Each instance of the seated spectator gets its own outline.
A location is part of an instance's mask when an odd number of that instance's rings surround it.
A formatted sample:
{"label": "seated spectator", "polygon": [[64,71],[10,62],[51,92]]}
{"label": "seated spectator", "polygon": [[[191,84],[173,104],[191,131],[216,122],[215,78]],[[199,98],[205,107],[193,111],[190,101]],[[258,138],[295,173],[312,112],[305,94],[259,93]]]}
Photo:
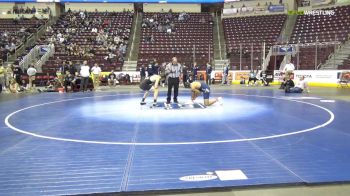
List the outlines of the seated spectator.
{"label": "seated spectator", "polygon": [[305,89],[307,93],[309,93],[308,84],[305,80],[305,78],[303,75],[298,82],[294,87],[286,86],[285,91],[287,93],[301,93],[305,91]]}
{"label": "seated spectator", "polygon": [[242,75],[240,78],[240,84],[245,84],[245,79]]}
{"label": "seated spectator", "polygon": [[111,86],[109,87],[114,86],[119,83],[117,79],[116,74],[115,75],[114,70],[111,70],[110,74],[108,76],[108,85]]}
{"label": "seated spectator", "polygon": [[29,85],[27,84],[26,80],[22,79],[21,81],[21,85],[19,85],[20,89],[21,92],[29,89]]}
{"label": "seated spectator", "polygon": [[68,92],[68,86],[70,86],[70,88],[73,92],[75,85],[75,80],[74,82],[75,76],[73,75],[68,71],[66,71],[65,78],[64,77],[64,82],[65,92]]}
{"label": "seated spectator", "polygon": [[10,84],[9,88],[10,92],[15,94],[20,92],[20,88],[18,84],[15,79],[12,79],[10,83]]}
{"label": "seated spectator", "polygon": [[257,79],[257,74],[258,73],[254,72],[254,70],[251,70],[249,74],[249,77],[248,81],[247,86],[250,86],[251,81],[253,81],[253,85],[256,85]]}
{"label": "seated spectator", "polygon": [[288,89],[294,87],[295,85],[292,79],[293,77],[293,75],[290,75],[288,79],[284,78],[281,84],[280,89],[285,89],[283,90]]}
{"label": "seated spectator", "polygon": [[91,31],[91,32],[96,33],[98,32],[97,28],[95,27],[93,27]]}

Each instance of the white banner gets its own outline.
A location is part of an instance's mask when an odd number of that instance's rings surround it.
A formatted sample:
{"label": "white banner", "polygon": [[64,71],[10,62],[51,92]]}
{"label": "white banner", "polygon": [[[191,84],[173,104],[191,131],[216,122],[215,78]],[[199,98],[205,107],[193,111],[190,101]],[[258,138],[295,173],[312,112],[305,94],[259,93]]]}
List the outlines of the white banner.
{"label": "white banner", "polygon": [[[321,83],[334,84],[338,83],[341,72],[345,71],[343,70],[295,70],[294,73],[294,79],[298,80],[301,76],[304,76],[306,81],[310,82]],[[274,72],[274,82],[281,81],[284,75],[284,74],[280,72],[282,71],[276,70]]]}
{"label": "white banner", "polygon": [[[345,71],[350,71],[350,70],[295,70],[294,73],[294,80],[298,81],[301,76],[304,76],[306,81],[309,82],[316,83],[333,84],[337,84],[340,78],[341,73]],[[243,78],[248,79],[250,71],[248,70],[244,70],[240,71],[229,71],[230,79],[238,81],[239,80],[243,77]],[[120,71],[122,72],[115,72],[117,75],[121,73],[125,74],[129,74],[132,79],[137,81],[140,77],[140,72],[138,71],[124,71],[126,72]],[[284,76],[284,74],[280,71],[275,69],[274,74],[274,82],[278,82],[281,81]],[[212,76],[216,77],[221,79],[222,71],[213,71]],[[205,71],[199,71],[199,75],[205,73]],[[259,78],[259,73],[257,77]]]}

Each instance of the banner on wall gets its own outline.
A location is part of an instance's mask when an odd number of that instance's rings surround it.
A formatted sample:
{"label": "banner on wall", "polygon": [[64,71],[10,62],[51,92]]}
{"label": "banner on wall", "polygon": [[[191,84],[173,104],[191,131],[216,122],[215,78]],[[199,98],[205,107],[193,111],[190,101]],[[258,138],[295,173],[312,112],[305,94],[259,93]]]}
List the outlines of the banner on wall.
{"label": "banner on wall", "polygon": [[241,80],[242,77],[247,80],[248,78],[249,80],[249,75],[250,71],[234,71],[235,80]]}
{"label": "banner on wall", "polygon": [[233,15],[238,13],[238,9],[236,8],[231,8],[229,9],[223,9],[223,15]]}
{"label": "banner on wall", "polygon": [[284,5],[270,5],[268,8],[269,11],[272,12],[284,12],[285,8]]}
{"label": "banner on wall", "polygon": [[[344,71],[346,71],[350,72],[350,70],[298,70],[294,71],[294,80],[298,81],[302,76],[304,76],[306,81],[311,83],[328,84],[336,84],[339,82],[341,75]],[[249,76],[250,71],[248,70],[246,71],[229,71],[229,81],[233,80],[237,81],[241,80],[241,76],[247,80]],[[280,82],[284,75],[281,71],[277,70],[276,70],[272,73],[274,74],[268,72],[267,75],[267,79],[270,80],[274,79],[274,82]],[[140,78],[140,73],[137,71],[131,71],[129,72],[115,72],[117,75],[122,74],[127,75],[125,74],[129,74],[132,81],[137,82],[139,82]],[[222,71],[213,71],[213,75],[215,76],[215,80],[221,80],[222,78]],[[198,74],[202,76],[202,80],[206,80],[206,76],[205,71],[199,71]],[[108,74],[107,72],[104,74]],[[258,78],[260,78],[259,75]]]}
{"label": "banner on wall", "polygon": [[[327,83],[334,84],[338,83],[339,79],[342,72],[341,70],[295,70],[294,73],[294,79],[298,79],[297,80],[303,76],[304,76],[306,81],[310,82],[321,83]],[[281,81],[284,75],[281,71],[277,70],[275,70],[274,73],[274,81],[276,82]]]}

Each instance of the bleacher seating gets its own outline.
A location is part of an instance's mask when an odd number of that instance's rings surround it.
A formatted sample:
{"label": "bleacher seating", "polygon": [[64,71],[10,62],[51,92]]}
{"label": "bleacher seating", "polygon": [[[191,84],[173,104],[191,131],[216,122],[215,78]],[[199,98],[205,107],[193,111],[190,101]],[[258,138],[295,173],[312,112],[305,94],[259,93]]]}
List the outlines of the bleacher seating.
{"label": "bleacher seating", "polygon": [[259,69],[262,63],[262,54],[263,42],[265,42],[266,52],[267,53],[270,47],[277,42],[282,30],[284,24],[286,19],[286,15],[278,15],[256,16],[245,17],[225,18],[223,21],[226,44],[227,53],[230,60],[231,69],[234,70],[240,69],[240,45],[242,45],[242,69],[245,70],[252,69],[250,68],[251,62],[251,49],[253,45],[253,69]]}
{"label": "bleacher seating", "polygon": [[[94,63],[98,63],[101,67],[102,71],[109,71],[113,70],[117,71],[122,70],[123,60],[118,59],[110,61],[106,59],[109,53],[108,45],[104,47],[102,43],[97,43],[96,39],[99,34],[90,30],[95,27],[98,29],[98,32],[102,31],[110,33],[107,40],[108,44],[113,42],[114,35],[118,35],[127,47],[133,19],[132,13],[126,12],[117,13],[115,12],[87,12],[90,23],[83,25],[84,21],[81,17],[79,13],[71,13],[75,16],[77,23],[70,21],[72,16],[68,14],[62,16],[53,27],[53,32],[47,32],[41,42],[43,44],[49,43],[52,36],[56,36],[57,32],[64,32],[68,28],[75,28],[77,33],[69,33],[69,42],[74,44],[79,48],[83,48],[92,51],[93,56],[84,56],[73,54],[68,52],[64,43],[62,44],[56,42],[55,47],[55,55],[49,59],[43,67],[43,73],[51,73],[56,72],[61,65],[56,60],[58,56],[61,61],[72,61],[74,65],[79,62],[81,63],[84,59],[88,61],[88,65],[93,66]],[[101,20],[98,22],[93,25],[90,21]],[[111,36],[111,32],[113,32],[113,36]]]}
{"label": "bleacher seating", "polygon": [[343,63],[343,64],[338,66],[338,69],[350,69],[350,59],[346,59]]}
{"label": "bleacher seating", "polygon": [[[44,24],[46,20],[30,19],[0,19],[0,59],[4,60],[5,62],[8,53],[11,52],[10,49],[12,46],[12,49],[16,48],[26,41],[26,40],[30,35],[31,34],[36,32],[40,26]],[[12,42],[15,45],[11,46]]]}
{"label": "bleacher seating", "polygon": [[[296,24],[294,28],[293,33],[289,42],[293,44],[300,43],[312,43],[316,41],[320,43],[336,41],[344,42],[349,38],[350,28],[350,6],[342,6],[340,7],[325,9],[326,10],[334,10],[335,14],[327,16],[321,15],[304,15],[298,16]],[[315,69],[315,59],[316,51],[315,47],[305,47],[300,49],[299,58],[300,69]],[[328,45],[319,47],[317,55],[317,63],[318,65],[323,63],[327,60],[329,55],[334,51],[334,45]],[[296,57],[294,57],[294,61],[296,61]]]}
{"label": "bleacher seating", "polygon": [[[213,17],[208,13],[191,13],[188,20],[182,21],[177,20],[179,13],[172,13],[172,17],[174,18],[173,22],[175,26],[175,31],[170,34],[146,27],[142,29],[138,60],[138,67],[142,65],[148,65],[151,60],[156,59],[158,63],[170,62],[172,57],[175,55],[180,63],[186,63],[186,65],[191,65],[194,60],[193,55],[194,45],[195,47],[195,60],[202,69],[209,59],[209,49],[211,59],[213,59]],[[153,18],[151,17],[162,18],[169,13],[145,13],[143,18]],[[153,35],[154,42],[152,43],[146,40]]]}

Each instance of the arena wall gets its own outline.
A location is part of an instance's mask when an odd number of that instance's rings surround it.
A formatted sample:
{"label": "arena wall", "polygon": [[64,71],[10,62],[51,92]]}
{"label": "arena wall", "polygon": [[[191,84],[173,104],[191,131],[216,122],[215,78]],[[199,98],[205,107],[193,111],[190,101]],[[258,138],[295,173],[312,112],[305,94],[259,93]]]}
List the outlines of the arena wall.
{"label": "arena wall", "polygon": [[69,8],[73,11],[79,11],[79,10],[83,11],[94,12],[96,8],[99,12],[103,12],[107,10],[109,12],[113,12],[113,11],[117,12],[121,12],[125,9],[133,12],[134,8],[134,4],[132,3],[65,3],[65,8],[66,12]]}
{"label": "arena wall", "polygon": [[189,12],[201,12],[201,4],[173,4],[155,3],[144,3],[143,7],[143,11],[146,12],[160,12],[163,10],[164,12],[168,12],[170,8],[174,12],[184,12],[182,11]]}

